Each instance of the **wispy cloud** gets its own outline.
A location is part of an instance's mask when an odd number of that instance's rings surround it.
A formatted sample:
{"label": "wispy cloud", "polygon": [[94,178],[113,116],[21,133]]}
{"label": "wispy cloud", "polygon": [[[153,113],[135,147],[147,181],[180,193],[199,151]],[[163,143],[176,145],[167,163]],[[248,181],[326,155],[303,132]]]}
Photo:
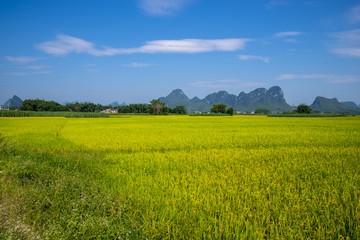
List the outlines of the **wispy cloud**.
{"label": "wispy cloud", "polygon": [[137,68],[141,68],[151,66],[154,64],[142,63],[137,62],[133,62],[129,64],[124,64],[121,66],[128,67]]}
{"label": "wispy cloud", "polygon": [[279,76],[278,75],[277,80],[284,80],[301,79],[322,79],[326,78],[331,75],[321,74],[305,74],[301,75],[291,74],[283,74]]}
{"label": "wispy cloud", "polygon": [[99,69],[93,68],[90,68],[86,69],[87,72],[92,73],[96,73],[100,71]]}
{"label": "wispy cloud", "polygon": [[286,32],[280,32],[273,35],[274,38],[281,39],[286,42],[293,43],[299,42],[295,39],[294,38],[296,37],[304,34],[303,32],[293,31],[288,31]]}
{"label": "wispy cloud", "polygon": [[240,55],[237,57],[241,60],[258,60],[262,61],[266,63],[269,63],[270,59],[270,58],[265,56],[261,56],[245,55]]}
{"label": "wispy cloud", "polygon": [[18,63],[27,63],[37,61],[41,59],[41,58],[30,57],[26,56],[16,57],[9,56],[5,56],[5,59],[11,62]]}
{"label": "wispy cloud", "polygon": [[291,31],[287,31],[289,32],[281,32],[274,34],[274,37],[277,38],[282,38],[291,37],[298,36],[304,34],[303,32]]}
{"label": "wispy cloud", "polygon": [[138,48],[128,49],[128,53],[199,53],[203,52],[224,51],[233,51],[245,48],[245,43],[249,41],[248,39],[194,39],[184,39],[182,40],[163,40],[149,41],[144,45]]}
{"label": "wispy cloud", "polygon": [[148,41],[142,46],[134,48],[116,48],[104,47],[101,49],[97,48],[93,43],[78,38],[62,34],[57,36],[57,40],[42,43],[35,46],[38,49],[52,55],[63,56],[73,52],[78,53],[85,53],[96,56],[110,56],[122,54],[147,53],[196,53],[220,51],[235,51],[244,48],[246,43],[250,41],[250,39],[240,39],[236,38],[232,39],[193,39],[171,40],[162,40]]}
{"label": "wispy cloud", "polygon": [[340,32],[334,33],[333,32],[330,36],[334,39],[334,43],[332,45],[331,43],[330,51],[334,53],[339,55],[351,57],[355,57],[359,58],[360,56],[360,29],[356,29],[354,30]]}
{"label": "wispy cloud", "polygon": [[354,23],[359,23],[360,21],[360,4],[351,9],[349,13],[347,14],[347,18],[349,22],[349,23],[356,24]]}
{"label": "wispy cloud", "polygon": [[139,5],[142,10],[147,14],[151,16],[167,16],[172,15],[178,12],[184,8],[185,6],[191,2],[191,0],[139,0]]}
{"label": "wispy cloud", "polygon": [[266,83],[260,82],[247,82],[236,79],[228,79],[224,80],[206,81],[199,81],[190,83],[191,86],[205,88],[225,88],[244,87],[255,87],[262,86]]}
{"label": "wispy cloud", "polygon": [[33,70],[40,70],[48,68],[50,68],[50,66],[46,65],[32,65],[28,66],[25,66],[21,67],[21,68]]}
{"label": "wispy cloud", "polygon": [[35,45],[36,48],[45,52],[53,55],[57,55],[61,56],[66,55],[72,52],[80,53],[84,53],[85,52],[94,55],[98,54],[98,50],[96,50],[94,44],[90,42],[81,39],[66,35],[62,34],[58,34],[60,35],[57,35],[57,39],[53,41],[50,41]]}
{"label": "wispy cloud", "polygon": [[299,74],[301,75],[293,74],[283,74],[278,76],[276,79],[279,80],[296,80],[307,79],[318,80],[316,79],[326,80],[327,83],[356,83],[360,82],[360,76],[354,75],[344,75],[324,74]]}
{"label": "wispy cloud", "polygon": [[37,71],[33,72],[7,72],[6,75],[19,76],[37,75],[48,74],[52,72],[50,71]]}

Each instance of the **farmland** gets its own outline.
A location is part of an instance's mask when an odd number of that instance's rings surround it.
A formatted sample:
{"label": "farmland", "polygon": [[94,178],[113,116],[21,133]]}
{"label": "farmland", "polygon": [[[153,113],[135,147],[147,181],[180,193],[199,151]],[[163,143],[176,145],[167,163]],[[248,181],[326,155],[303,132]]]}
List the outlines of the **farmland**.
{"label": "farmland", "polygon": [[306,239],[360,239],[360,117],[304,118],[269,118],[261,116],[221,116],[217,117],[165,116],[120,116],[116,118],[64,118],[60,117],[12,118],[0,118],[0,207],[0,238],[91,239]]}

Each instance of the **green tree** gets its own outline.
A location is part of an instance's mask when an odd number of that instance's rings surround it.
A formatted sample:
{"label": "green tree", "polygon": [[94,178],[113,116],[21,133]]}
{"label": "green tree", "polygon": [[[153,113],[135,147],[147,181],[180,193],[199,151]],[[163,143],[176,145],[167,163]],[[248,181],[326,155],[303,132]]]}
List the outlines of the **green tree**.
{"label": "green tree", "polygon": [[298,106],[296,110],[297,113],[304,114],[310,114],[311,110],[312,111],[311,107],[308,106],[304,104],[302,104]]}
{"label": "green tree", "polygon": [[234,113],[234,109],[231,107],[227,109],[226,113],[232,116]]}
{"label": "green tree", "polygon": [[226,111],[226,104],[214,104],[212,108],[211,107],[211,112],[218,113],[225,113]]}
{"label": "green tree", "polygon": [[260,114],[267,115],[271,112],[270,111],[269,109],[256,109],[254,113],[256,114]]}
{"label": "green tree", "polygon": [[186,115],[187,114],[187,110],[186,110],[185,106],[179,105],[181,106],[177,106],[173,109],[171,110],[173,110],[172,113],[183,115]]}
{"label": "green tree", "polygon": [[161,102],[159,99],[155,99],[151,101],[150,100],[152,110],[152,114],[157,115],[159,115],[161,113],[161,109],[165,106],[165,103]]}
{"label": "green tree", "polygon": [[166,106],[165,106],[161,108],[160,113],[164,115],[168,115],[170,112],[171,110],[172,109]]}
{"label": "green tree", "polygon": [[60,104],[54,101],[48,101],[37,99],[28,99],[24,100],[21,107],[20,106],[20,110],[27,111],[53,111],[51,112],[60,111],[67,111],[68,109],[67,107]]}

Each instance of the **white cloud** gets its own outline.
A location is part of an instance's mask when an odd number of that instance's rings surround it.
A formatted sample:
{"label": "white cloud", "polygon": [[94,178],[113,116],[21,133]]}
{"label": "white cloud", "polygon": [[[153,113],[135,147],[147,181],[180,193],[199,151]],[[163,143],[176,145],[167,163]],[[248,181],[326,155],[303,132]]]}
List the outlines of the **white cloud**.
{"label": "white cloud", "polygon": [[326,78],[331,75],[321,74],[305,74],[301,75],[289,74],[283,74],[279,76],[278,75],[277,80],[284,80],[301,79],[322,79]]}
{"label": "white cloud", "polygon": [[293,38],[304,34],[303,32],[293,31],[289,31],[287,32],[280,32],[273,35],[274,38],[283,40],[283,41],[291,43],[297,43],[298,41]]}
{"label": "white cloud", "polygon": [[202,39],[184,39],[182,40],[164,40],[148,41],[145,45],[138,48],[130,49],[129,50],[130,53],[191,53],[212,52],[215,51],[233,51],[245,48],[245,43],[249,41],[248,39],[216,39],[212,40]]}
{"label": "white cloud", "polygon": [[5,56],[5,59],[11,62],[20,63],[27,63],[37,61],[41,58],[29,57],[25,56],[19,57]]}
{"label": "white cloud", "polygon": [[190,1],[191,0],[139,0],[139,5],[142,10],[149,15],[154,16],[165,16],[172,15],[184,8]]}
{"label": "white cloud", "polygon": [[287,31],[289,32],[281,32],[274,34],[275,39],[276,38],[280,38],[291,37],[298,36],[304,34],[303,32],[291,31]]}
{"label": "white cloud", "polygon": [[279,80],[291,80],[310,79],[315,80],[319,79],[326,80],[327,83],[355,83],[360,82],[360,76],[352,75],[344,75],[324,74],[302,74],[298,75],[294,74],[283,74],[278,76],[276,79]]}
{"label": "white cloud", "polygon": [[121,66],[127,67],[140,68],[145,67],[152,66],[152,64],[144,63],[133,62],[130,64],[124,64]]}
{"label": "white cloud", "polygon": [[353,24],[358,23],[360,22],[360,5],[358,5],[351,9],[351,11],[347,14],[347,18],[349,22]]}
{"label": "white cloud", "polygon": [[333,44],[331,44],[330,51],[334,53],[339,55],[351,57],[355,57],[359,58],[360,56],[360,29],[357,29],[353,30],[340,32],[334,33],[333,32],[330,36],[335,40]]}
{"label": "white cloud", "polygon": [[96,55],[97,50],[95,49],[94,44],[81,39],[66,35],[62,34],[58,35],[57,34],[57,39],[54,41],[50,41],[39,44],[38,43],[35,47],[47,53],[54,55],[66,55],[72,52],[81,53],[87,52],[87,53],[91,54]]}
{"label": "white cloud", "polygon": [[262,61],[266,63],[269,63],[270,59],[270,58],[265,56],[261,56],[245,55],[240,55],[237,57],[241,60],[258,60]]}
{"label": "white cloud", "polygon": [[191,83],[189,84],[195,87],[208,88],[225,88],[244,87],[255,87],[262,86],[266,83],[260,82],[247,82],[235,79],[225,79],[225,80],[205,81],[199,81]]}
{"label": "white cloud", "polygon": [[235,51],[244,48],[249,39],[193,39],[171,40],[162,40],[148,41],[142,46],[135,48],[115,48],[103,47],[103,49],[99,49],[92,43],[81,39],[62,34],[57,36],[57,40],[37,44],[35,47],[49,54],[63,56],[73,52],[78,53],[85,53],[97,56],[110,56],[122,54],[145,53],[195,53],[219,51]]}

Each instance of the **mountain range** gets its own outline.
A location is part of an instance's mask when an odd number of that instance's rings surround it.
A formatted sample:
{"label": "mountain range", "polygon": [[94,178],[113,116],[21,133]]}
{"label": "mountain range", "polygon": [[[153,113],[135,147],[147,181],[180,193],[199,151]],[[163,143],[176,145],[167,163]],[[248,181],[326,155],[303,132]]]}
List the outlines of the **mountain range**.
{"label": "mountain range", "polygon": [[330,98],[321,97],[317,97],[314,101],[310,106],[313,110],[322,112],[327,113],[339,113],[337,114],[345,113],[360,114],[360,106],[357,105],[353,102],[339,102],[336,98],[328,99]]}
{"label": "mountain range", "polygon": [[[272,112],[283,112],[285,111],[290,112],[295,108],[286,103],[282,89],[278,86],[274,86],[268,89],[262,88],[256,89],[248,93],[240,92],[239,95],[230,94],[225,91],[221,91],[207,95],[204,99],[202,99],[195,97],[191,99],[187,97],[181,89],[173,90],[170,94],[165,97],[161,97],[160,101],[165,102],[168,107],[173,108],[179,105],[185,106],[189,112],[208,112],[214,104],[225,104],[229,107],[233,107],[236,111],[245,112],[252,112],[258,109],[268,109]],[[353,102],[338,102],[337,98],[331,99],[318,96],[310,106],[314,110],[322,112],[344,113],[345,112],[356,114],[360,114],[360,107]]]}
{"label": "mountain range", "polygon": [[230,94],[225,91],[221,91],[207,95],[204,99],[200,99],[196,97],[190,99],[186,96],[182,90],[178,89],[172,91],[168,96],[160,98],[160,101],[165,102],[168,107],[172,108],[178,105],[182,105],[186,107],[189,112],[193,112],[197,111],[202,112],[208,112],[214,104],[225,104],[229,107],[233,107],[236,111],[247,112],[251,112],[257,109],[269,109],[270,111],[277,112],[290,111],[294,108],[285,102],[283,90],[279,86],[275,86],[268,89],[263,88],[259,88],[252,91],[248,93],[240,92],[239,95]]}

